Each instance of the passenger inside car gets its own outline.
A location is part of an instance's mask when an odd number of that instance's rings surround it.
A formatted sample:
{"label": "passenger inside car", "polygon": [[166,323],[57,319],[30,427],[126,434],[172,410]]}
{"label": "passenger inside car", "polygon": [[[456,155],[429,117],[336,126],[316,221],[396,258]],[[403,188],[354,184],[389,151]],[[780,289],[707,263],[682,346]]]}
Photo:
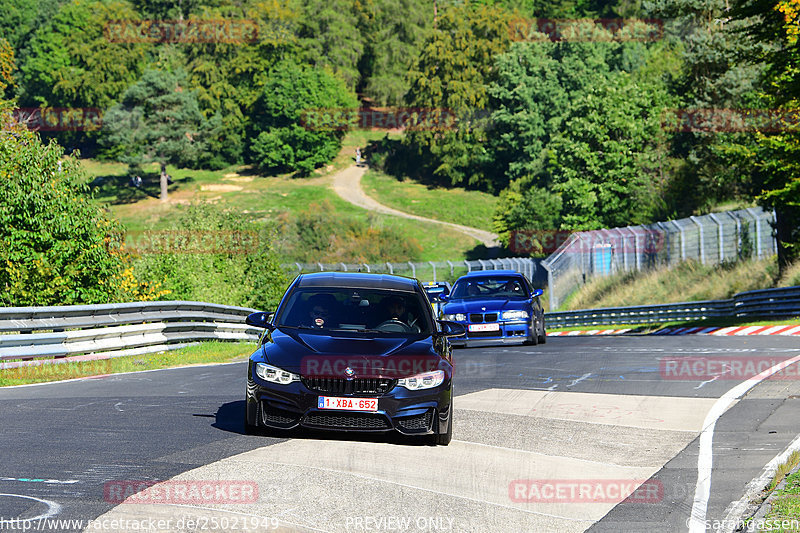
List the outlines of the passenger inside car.
{"label": "passenger inside car", "polygon": [[311,296],[308,300],[308,314],[306,319],[302,325],[317,328],[332,327],[334,323],[333,318],[333,313],[337,306],[336,298],[331,294],[323,293]]}

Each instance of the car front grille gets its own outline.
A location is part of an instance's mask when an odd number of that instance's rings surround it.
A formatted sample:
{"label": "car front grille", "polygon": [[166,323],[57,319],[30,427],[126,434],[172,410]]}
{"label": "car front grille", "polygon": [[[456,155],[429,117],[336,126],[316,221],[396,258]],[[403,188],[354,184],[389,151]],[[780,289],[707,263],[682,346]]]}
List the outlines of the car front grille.
{"label": "car front grille", "polygon": [[377,430],[390,428],[388,421],[381,415],[357,413],[313,413],[306,416],[305,425],[331,428],[354,429],[372,429]]}
{"label": "car front grille", "polygon": [[432,416],[432,411],[430,410],[421,415],[407,417],[396,419],[398,425],[401,429],[409,431],[422,430],[427,430],[431,428]]}
{"label": "car front grille", "polygon": [[321,393],[336,394],[383,394],[389,392],[396,384],[396,380],[384,378],[357,378],[351,379],[319,377],[301,377],[302,383],[310,390]]}
{"label": "car front grille", "polygon": [[498,321],[498,313],[484,313],[486,314],[478,313],[473,313],[469,315],[469,321],[473,323],[494,322]]}

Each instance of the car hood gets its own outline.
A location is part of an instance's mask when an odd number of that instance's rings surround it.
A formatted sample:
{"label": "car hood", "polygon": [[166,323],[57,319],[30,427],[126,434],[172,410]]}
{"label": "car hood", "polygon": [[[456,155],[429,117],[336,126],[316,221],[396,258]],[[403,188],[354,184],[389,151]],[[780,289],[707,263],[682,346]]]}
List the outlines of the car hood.
{"label": "car hood", "polygon": [[442,312],[446,314],[489,312],[500,312],[508,310],[520,310],[527,309],[530,305],[527,299],[515,299],[495,298],[493,299],[474,299],[452,300],[445,304]]}
{"label": "car hood", "polygon": [[[422,372],[437,369],[449,369],[449,364],[435,352],[431,338],[427,336],[391,337],[376,337],[359,335],[347,336],[332,336],[285,329],[272,332],[272,343],[264,344],[263,357],[266,362],[285,370],[307,376],[346,377],[406,377]],[[349,367],[355,374],[345,373]]]}

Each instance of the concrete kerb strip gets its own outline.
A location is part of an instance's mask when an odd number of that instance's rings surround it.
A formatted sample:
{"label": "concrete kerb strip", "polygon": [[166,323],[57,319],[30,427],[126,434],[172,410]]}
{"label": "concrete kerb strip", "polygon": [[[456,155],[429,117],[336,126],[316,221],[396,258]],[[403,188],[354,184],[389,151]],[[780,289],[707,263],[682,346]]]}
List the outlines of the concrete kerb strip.
{"label": "concrete kerb strip", "polygon": [[[640,333],[634,332],[631,334],[654,335],[705,335],[728,336],[765,335],[800,336],[800,325],[788,324],[790,325],[739,326],[735,327],[672,327],[664,328],[648,333]],[[554,331],[547,331],[547,337],[566,336],[615,335],[623,335],[632,332],[633,328],[622,329]]]}

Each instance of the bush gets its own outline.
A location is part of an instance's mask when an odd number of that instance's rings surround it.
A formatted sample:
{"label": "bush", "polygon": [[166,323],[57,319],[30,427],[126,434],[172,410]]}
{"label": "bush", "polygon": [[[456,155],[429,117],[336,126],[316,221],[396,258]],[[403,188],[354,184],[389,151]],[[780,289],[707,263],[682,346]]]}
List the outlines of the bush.
{"label": "bush", "polygon": [[78,160],[63,157],[64,149],[54,142],[45,145],[37,135],[18,128],[0,130],[0,240],[4,255],[0,264],[0,302],[10,306],[87,304],[146,299],[154,296],[159,288],[150,284],[141,284],[131,275],[126,254],[120,248],[120,230],[118,223],[92,202]]}
{"label": "bush", "polygon": [[368,216],[366,221],[338,214],[328,200],[318,204],[311,204],[308,209],[286,224],[284,230],[287,235],[284,241],[284,255],[300,262],[326,262],[369,263],[392,261],[414,261],[420,256],[422,249],[418,242],[390,228],[380,226],[374,217]]}
{"label": "bush", "polygon": [[219,211],[206,204],[185,206],[166,230],[159,230],[129,235],[126,246],[134,248],[138,256],[135,262],[135,271],[138,278],[156,281],[169,291],[168,299],[200,301],[265,309],[275,309],[288,283],[288,279],[272,249],[273,232],[270,228],[252,223],[239,214]]}

